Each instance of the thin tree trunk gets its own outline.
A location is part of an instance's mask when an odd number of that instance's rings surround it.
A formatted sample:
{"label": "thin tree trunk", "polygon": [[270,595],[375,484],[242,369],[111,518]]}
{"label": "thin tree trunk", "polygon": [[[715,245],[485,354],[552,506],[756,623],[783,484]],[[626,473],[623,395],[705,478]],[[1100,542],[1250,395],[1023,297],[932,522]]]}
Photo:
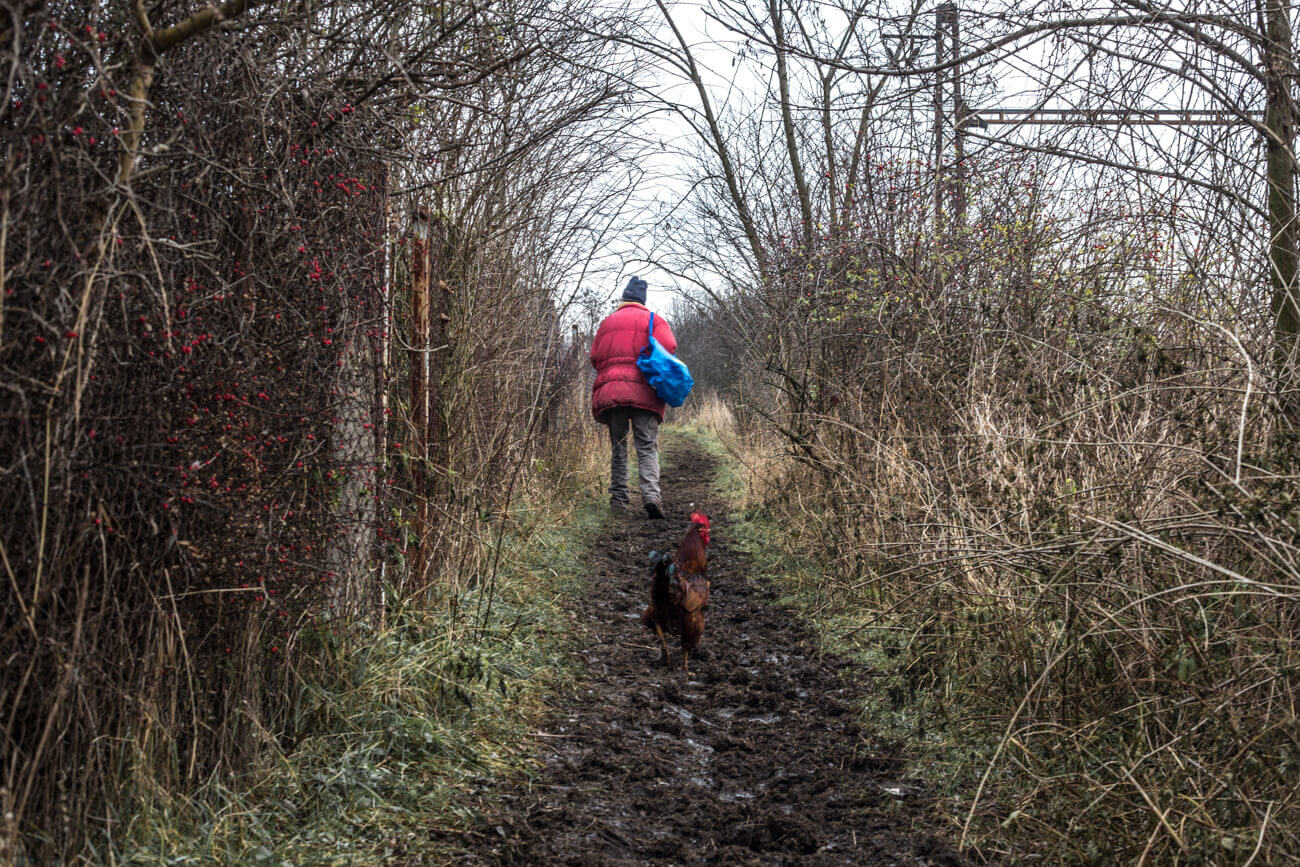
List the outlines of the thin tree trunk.
{"label": "thin tree trunk", "polygon": [[372,557],[374,552],[376,512],[374,489],[377,482],[378,457],[375,438],[370,430],[374,405],[372,397],[376,357],[368,341],[352,340],[342,353],[333,406],[332,457],[338,472],[334,531],[326,559],[334,578],[330,585],[331,616],[352,620],[377,613],[382,600],[372,578]]}
{"label": "thin tree trunk", "polygon": [[829,230],[833,234],[838,234],[841,221],[838,217],[840,212],[838,195],[839,191],[839,181],[837,176],[833,134],[833,125],[831,104],[833,85],[833,72],[827,72],[822,77],[822,128],[826,158],[826,177],[828,193],[828,206],[831,217]]}
{"label": "thin tree trunk", "polygon": [[781,13],[778,0],[769,0],[768,4],[774,30],[775,54],[781,112],[787,151],[799,201],[805,244],[810,247],[814,228],[810,195],[800,158],[792,113],[785,36]]}
{"label": "thin tree trunk", "polygon": [[662,0],[654,0],[673,33],[683,54],[691,80],[697,90],[708,127],[712,146],[719,159],[730,198],[743,228],[754,259],[754,266],[762,279],[768,276],[767,262],[754,220],[746,199],[740,188],[740,183],[725,138],[719,125],[701,75],[690,48]]}
{"label": "thin tree trunk", "polygon": [[[1292,50],[1292,39],[1288,0],[1267,0],[1266,10],[1265,72],[1267,87],[1265,125],[1267,129],[1266,158],[1270,244],[1269,255],[1275,335],[1275,356],[1284,380],[1282,388],[1290,390],[1296,363],[1297,335],[1300,331],[1300,310],[1297,305],[1296,282],[1298,260],[1295,189],[1295,105],[1290,88],[1296,73]],[[1283,403],[1294,411],[1296,400],[1288,397]]]}

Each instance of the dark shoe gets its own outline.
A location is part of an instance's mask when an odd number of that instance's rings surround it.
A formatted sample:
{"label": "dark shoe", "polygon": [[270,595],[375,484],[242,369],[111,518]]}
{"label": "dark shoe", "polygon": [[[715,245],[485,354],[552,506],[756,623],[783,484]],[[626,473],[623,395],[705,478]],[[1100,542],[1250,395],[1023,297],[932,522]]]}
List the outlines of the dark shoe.
{"label": "dark shoe", "polygon": [[659,503],[651,501],[645,503],[644,507],[650,519],[663,519],[665,516]]}

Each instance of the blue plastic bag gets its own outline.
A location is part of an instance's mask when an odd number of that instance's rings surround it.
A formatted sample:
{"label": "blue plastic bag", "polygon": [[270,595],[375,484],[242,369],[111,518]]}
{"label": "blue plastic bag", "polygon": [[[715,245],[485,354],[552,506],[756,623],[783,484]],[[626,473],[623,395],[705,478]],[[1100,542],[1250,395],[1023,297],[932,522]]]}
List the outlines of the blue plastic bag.
{"label": "blue plastic bag", "polygon": [[641,352],[637,360],[637,366],[659,397],[672,407],[681,407],[693,386],[693,379],[686,364],[665,350],[653,336],[654,312],[650,317],[648,346]]}

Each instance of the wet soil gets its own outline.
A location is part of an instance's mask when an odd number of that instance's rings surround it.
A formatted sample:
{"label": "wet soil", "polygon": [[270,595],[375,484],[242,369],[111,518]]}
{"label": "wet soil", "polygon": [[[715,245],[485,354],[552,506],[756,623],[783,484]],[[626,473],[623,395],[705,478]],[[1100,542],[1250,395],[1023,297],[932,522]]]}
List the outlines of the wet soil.
{"label": "wet soil", "polygon": [[[863,691],[871,688],[870,673],[843,659],[818,654],[812,634],[776,602],[776,593],[756,575],[746,557],[729,546],[725,509],[710,490],[717,464],[696,446],[671,439],[663,479],[668,519],[654,522],[635,512],[611,517],[590,558],[589,593],[575,612],[576,647],[585,671],[573,692],[556,701],[554,718],[540,738],[544,771],[532,787],[506,792],[484,823],[461,839],[463,860],[472,863],[571,864],[966,864],[966,860],[933,830],[938,824],[922,782],[902,776],[899,745],[881,743],[857,722]],[[691,506],[709,513],[713,526],[708,566],[712,587],[703,640],[687,674],[661,665],[658,642],[638,621],[648,596],[648,552],[673,548],[687,529]],[[674,662],[681,660],[676,643],[669,637]]]}

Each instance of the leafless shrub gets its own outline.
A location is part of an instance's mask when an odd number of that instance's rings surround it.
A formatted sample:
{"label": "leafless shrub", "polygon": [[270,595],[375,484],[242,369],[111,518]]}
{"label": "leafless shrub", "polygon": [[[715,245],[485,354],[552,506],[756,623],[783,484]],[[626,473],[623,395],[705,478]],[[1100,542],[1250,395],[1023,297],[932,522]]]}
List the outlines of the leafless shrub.
{"label": "leafless shrub", "polygon": [[[427,7],[231,2],[221,5],[8,4],[0,21],[6,96],[0,108],[0,384],[0,548],[7,591],[1,630],[0,860],[72,856],[85,839],[129,818],[132,799],[242,768],[269,743],[294,737],[284,724],[293,682],[312,665],[312,641],[384,615],[383,593],[441,592],[486,579],[493,531],[522,475],[575,425],[578,368],[556,288],[584,244],[567,206],[599,197],[589,183],[616,148],[572,162],[595,108],[618,98],[616,57],[595,72],[600,43],[581,39],[598,10],[574,8],[563,22],[546,3]],[[427,538],[411,538],[409,389],[410,213],[434,196],[447,233],[438,252],[448,296],[436,358],[438,446],[422,469],[445,483],[423,494],[439,518]],[[407,580],[413,550],[429,567],[421,582]],[[539,256],[550,232],[558,245]]]}
{"label": "leafless shrub", "polygon": [[[1165,7],[1129,3],[1091,7],[1009,4],[960,10],[967,45],[960,57],[935,58],[935,27],[957,8],[770,3],[706,5],[712,21],[733,40],[737,70],[720,85],[666,7],[667,34],[654,43],[696,95],[696,232],[666,231],[663,258],[713,294],[697,328],[738,349],[726,392],[762,457],[753,462],[790,547],[824,566],[819,605],[861,625],[850,634],[895,671],[885,690],[898,710],[928,708],[916,727],[950,733],[951,749],[930,754],[963,804],[953,835],[987,853],[1093,860],[1281,862],[1297,847],[1295,622],[1297,592],[1294,410],[1294,92],[1283,81],[1295,64],[1288,5]],[[1223,114],[1233,124],[1166,128],[1125,124],[982,132],[967,113],[1001,92],[997,76],[1012,78],[1026,104],[1121,113],[1167,100]],[[959,65],[969,86],[959,102],[949,85]],[[731,92],[745,74],[761,85]]]}
{"label": "leafless shrub", "polygon": [[[910,262],[872,235],[854,233],[779,258],[786,277],[763,295],[778,334],[750,371],[773,382],[778,398],[759,407],[797,462],[768,501],[803,551],[827,565],[819,592],[828,610],[865,612],[863,623],[906,629],[901,648],[898,702],[919,694],[968,743],[987,743],[988,772],[965,777],[971,793],[956,832],[990,852],[1112,853],[1117,857],[1279,858],[1296,846],[1294,629],[1300,590],[1294,512],[1295,442],[1267,401],[1268,319],[1243,329],[1235,295],[1237,278],[1207,248],[1200,257],[1172,254],[1170,214],[1100,213],[1091,227],[1062,238],[1052,198],[1028,164],[1004,168],[1006,185],[990,184],[1013,220],[994,207],[949,249],[924,243]],[[879,172],[906,175],[911,167],[884,165]]]}

